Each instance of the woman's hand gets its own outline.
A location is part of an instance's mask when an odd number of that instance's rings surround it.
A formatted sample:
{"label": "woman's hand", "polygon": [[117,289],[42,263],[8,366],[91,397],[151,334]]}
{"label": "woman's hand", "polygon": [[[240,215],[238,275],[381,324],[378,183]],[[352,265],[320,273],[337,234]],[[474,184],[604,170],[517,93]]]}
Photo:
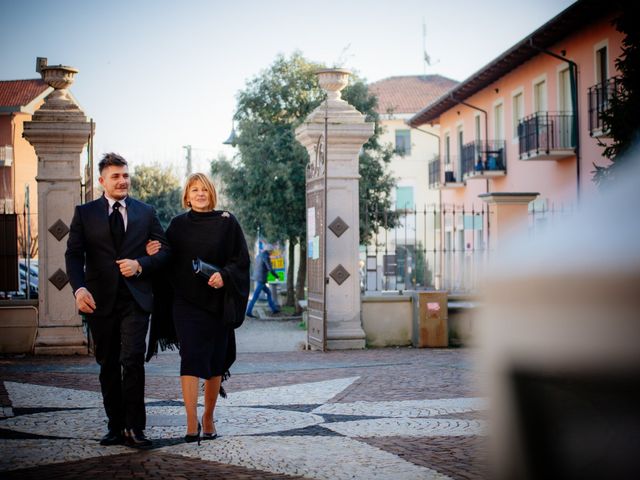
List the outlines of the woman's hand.
{"label": "woman's hand", "polygon": [[220,288],[224,286],[224,282],[220,273],[216,271],[210,278],[208,282],[208,285],[213,288],[216,289]]}
{"label": "woman's hand", "polygon": [[155,240],[149,240],[146,245],[146,251],[147,255],[152,256],[159,252],[161,248],[161,244],[159,241]]}

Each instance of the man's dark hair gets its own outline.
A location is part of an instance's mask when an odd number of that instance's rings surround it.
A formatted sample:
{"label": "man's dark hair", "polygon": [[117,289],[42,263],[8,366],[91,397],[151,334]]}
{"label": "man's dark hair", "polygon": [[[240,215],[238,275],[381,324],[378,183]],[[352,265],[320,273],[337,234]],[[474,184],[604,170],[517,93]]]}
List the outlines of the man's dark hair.
{"label": "man's dark hair", "polygon": [[111,166],[128,166],[127,161],[121,156],[115,153],[106,153],[100,161],[98,165],[100,175],[105,168]]}

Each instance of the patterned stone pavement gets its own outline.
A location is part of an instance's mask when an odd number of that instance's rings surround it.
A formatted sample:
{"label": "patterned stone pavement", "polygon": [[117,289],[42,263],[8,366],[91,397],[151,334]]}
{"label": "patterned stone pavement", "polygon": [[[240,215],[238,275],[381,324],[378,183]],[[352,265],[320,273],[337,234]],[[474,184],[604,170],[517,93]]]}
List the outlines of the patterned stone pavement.
{"label": "patterned stone pavement", "polygon": [[179,360],[175,353],[163,353],[147,364],[147,435],[154,440],[153,450],[139,451],[122,446],[102,447],[97,442],[106,429],[94,360],[88,357],[0,357],[0,478],[200,478],[216,476],[229,479],[255,478],[378,479],[458,479],[483,478],[486,466],[484,451],[486,402],[478,396],[472,351],[461,349],[434,350],[420,349],[372,349],[363,351],[252,353],[240,354],[225,387],[230,395],[216,408],[216,427],[221,438],[199,444],[184,444],[185,422],[177,373]]}

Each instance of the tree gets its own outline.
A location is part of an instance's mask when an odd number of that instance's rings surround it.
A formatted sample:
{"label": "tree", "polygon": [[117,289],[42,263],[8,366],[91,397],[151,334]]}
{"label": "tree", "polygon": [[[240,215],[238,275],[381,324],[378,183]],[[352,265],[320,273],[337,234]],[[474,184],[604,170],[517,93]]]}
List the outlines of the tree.
{"label": "tree", "polygon": [[637,16],[633,14],[635,6],[628,2],[617,2],[621,7],[621,15],[614,20],[615,28],[625,35],[622,44],[622,53],[616,60],[616,66],[620,74],[618,87],[611,97],[608,108],[601,115],[604,128],[611,133],[612,141],[609,145],[601,144],[604,148],[603,155],[611,160],[611,164],[605,167],[595,165],[594,180],[599,187],[605,187],[613,183],[616,179],[616,172],[627,163],[631,161],[634,156],[625,154],[640,140],[640,84],[640,30],[637,26]]}
{"label": "tree", "polygon": [[171,168],[164,168],[159,165],[139,165],[135,167],[134,173],[131,178],[131,194],[140,200],[154,207],[162,225],[165,230],[171,219],[177,214],[182,213],[181,202],[182,189],[180,184],[180,180]]}
{"label": "tree", "polygon": [[[260,231],[263,236],[272,241],[289,240],[289,266],[287,282],[287,305],[297,306],[296,298],[303,298],[306,267],[306,242],[305,179],[308,156],[306,151],[295,139],[295,129],[324,99],[325,95],[318,85],[315,71],[323,66],[306,61],[300,53],[295,53],[290,57],[278,56],[270,67],[248,82],[245,89],[239,93],[236,116],[238,135],[237,143],[238,155],[231,161],[217,161],[212,164],[212,173],[222,179],[224,189],[245,229],[252,232]],[[391,158],[391,149],[382,147],[378,141],[380,128],[375,110],[376,100],[368,91],[362,80],[356,78],[344,91],[342,96],[377,125],[373,136],[366,144],[360,157],[360,196],[362,213],[365,204],[374,205],[373,209],[390,207],[389,193],[394,180],[384,172],[384,166]],[[294,296],[293,252],[296,244],[300,244],[300,267],[297,273],[296,291]],[[366,226],[373,231],[374,223],[362,220],[361,225],[361,239]]]}

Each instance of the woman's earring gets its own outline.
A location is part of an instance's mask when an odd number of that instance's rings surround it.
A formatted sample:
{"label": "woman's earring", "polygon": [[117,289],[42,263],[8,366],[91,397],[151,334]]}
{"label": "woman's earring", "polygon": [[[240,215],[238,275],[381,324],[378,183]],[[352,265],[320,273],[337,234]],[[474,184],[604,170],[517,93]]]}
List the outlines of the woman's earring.
{"label": "woman's earring", "polygon": [[190,207],[191,207],[191,202],[187,202],[187,206]]}

